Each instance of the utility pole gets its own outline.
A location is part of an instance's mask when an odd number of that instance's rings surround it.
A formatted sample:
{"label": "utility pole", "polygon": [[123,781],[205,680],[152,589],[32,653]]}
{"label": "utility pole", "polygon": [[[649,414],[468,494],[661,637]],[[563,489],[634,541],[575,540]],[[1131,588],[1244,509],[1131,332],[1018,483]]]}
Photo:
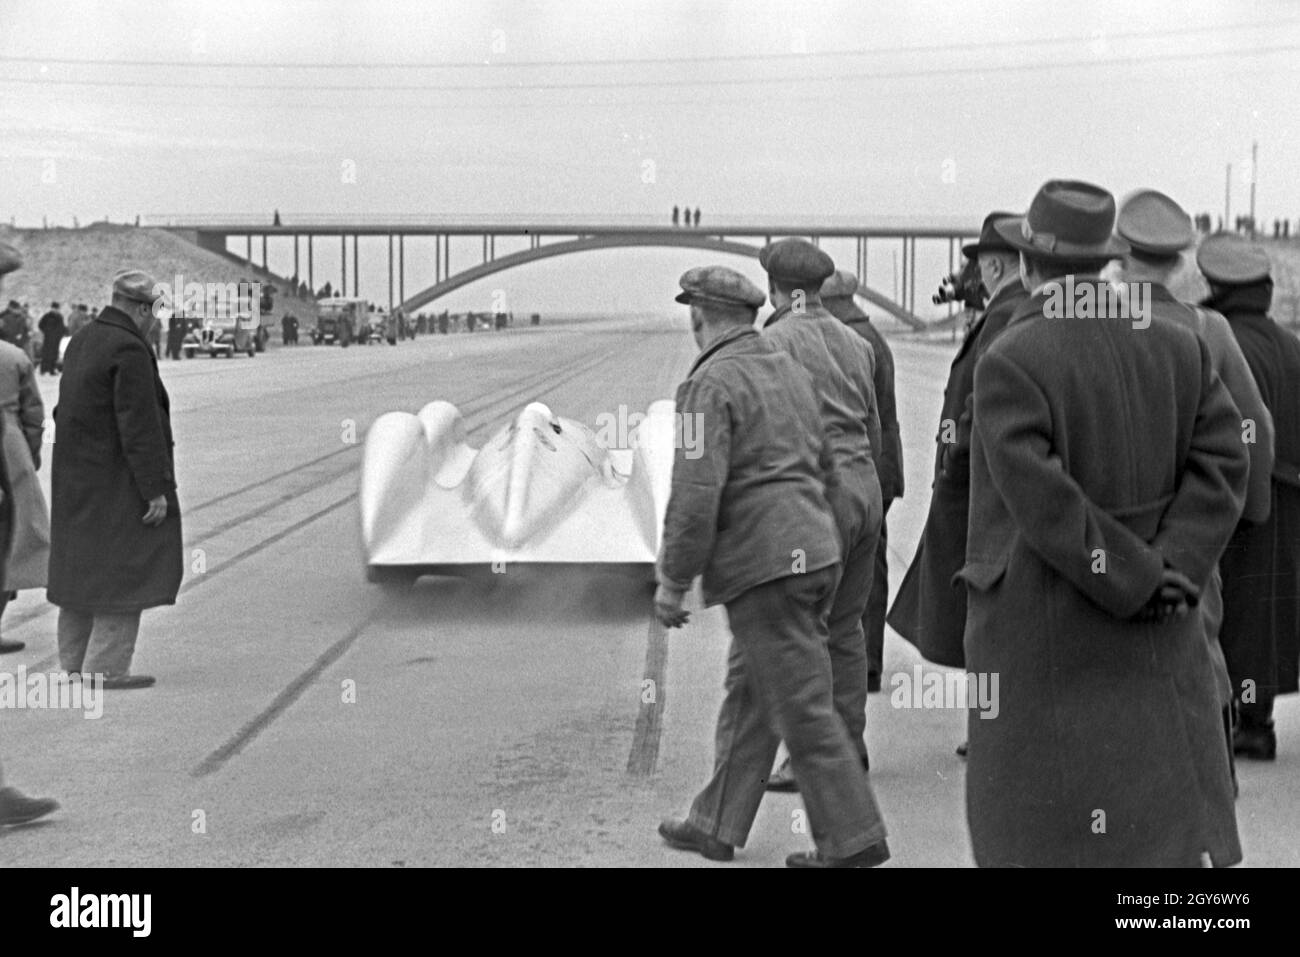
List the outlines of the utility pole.
{"label": "utility pole", "polygon": [[1223,221],[1223,230],[1232,230],[1230,215],[1231,180],[1232,174],[1232,164],[1228,162],[1226,170],[1225,191],[1225,197]]}
{"label": "utility pole", "polygon": [[1255,238],[1256,229],[1255,225],[1256,201],[1257,152],[1258,145],[1256,140],[1252,144],[1251,176],[1250,197],[1250,229],[1251,239]]}

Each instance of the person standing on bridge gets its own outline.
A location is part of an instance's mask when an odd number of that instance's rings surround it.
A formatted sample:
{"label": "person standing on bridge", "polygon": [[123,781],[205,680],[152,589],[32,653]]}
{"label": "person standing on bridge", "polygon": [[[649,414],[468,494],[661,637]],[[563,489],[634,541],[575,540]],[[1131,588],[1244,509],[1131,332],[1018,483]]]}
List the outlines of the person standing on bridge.
{"label": "person standing on bridge", "polygon": [[168,397],[148,342],[160,296],[152,276],[130,269],[115,276],[110,308],[68,345],[56,416],[57,433],[52,474],[52,530],[48,600],[61,608],[58,624],[59,653],[63,668],[70,673],[102,674],[104,689],[144,688],[154,684],[154,677],[129,673],[143,609],[174,604],[183,573],[181,522],[176,491]]}
{"label": "person standing on bridge", "polygon": [[[882,514],[881,488],[874,461],[874,450],[883,447],[874,382],[876,361],[870,344],[845,326],[821,305],[820,292],[823,282],[835,272],[832,258],[809,242],[794,238],[781,240],[764,247],[759,258],[769,277],[769,298],[775,309],[762,329],[763,337],[791,357],[810,374],[818,400],[821,430],[827,437],[827,497],[834,514],[840,549],[840,575],[827,621],[835,706],[852,739],[864,769],[869,764],[865,737],[867,693],[867,653],[862,621],[869,599]],[[769,788],[789,789],[789,775],[799,769],[783,765],[774,772]]]}
{"label": "person standing on bridge", "polygon": [[698,228],[700,223],[700,209],[696,207],[693,214],[693,223],[694,227]]}
{"label": "person standing on bridge", "polygon": [[[951,364],[940,413],[930,505],[921,538],[887,618],[888,623],[927,660],[947,667],[964,668],[963,642],[967,605],[965,586],[953,580],[965,562],[969,510],[970,446],[973,423],[974,370],[977,362],[1028,296],[1021,280],[1019,254],[995,229],[997,222],[1013,218],[1014,214],[995,210],[984,219],[978,242],[963,246],[963,256],[978,263],[981,280],[990,297],[985,308],[966,335]],[[957,754],[965,756],[966,744],[957,747]]]}
{"label": "person standing on bridge", "polygon": [[886,519],[893,500],[902,497],[904,490],[904,476],[901,441],[896,407],[894,358],[885,338],[855,302],[859,286],[858,276],[844,270],[838,270],[822,285],[821,298],[826,309],[871,345],[875,359],[874,384],[881,429],[881,443],[872,450],[882,496],[882,521],[869,600],[863,621],[867,644],[869,692],[878,692],[881,687],[885,618],[889,594]]}
{"label": "person standing on bridge", "polygon": [[851,867],[879,865],[889,858],[884,825],[855,746],[834,704],[826,621],[835,594],[839,557],[834,518],[825,495],[826,439],[810,377],[792,358],[754,330],[753,323],[764,294],[741,274],[721,266],[691,269],[681,277],[677,301],[689,305],[699,355],[676,395],[677,413],[700,423],[702,456],[678,444],[657,569],[656,618],[666,627],[680,627],[690,618],[681,605],[695,577],[702,575],[705,604],[725,604],[732,637],[724,699],[717,722],[715,771],[684,820],[665,819],[658,831],[672,847],[693,851],[713,860],[730,860],[747,840],[779,742],[784,738],[801,785],[816,851],[788,856],[791,867]]}

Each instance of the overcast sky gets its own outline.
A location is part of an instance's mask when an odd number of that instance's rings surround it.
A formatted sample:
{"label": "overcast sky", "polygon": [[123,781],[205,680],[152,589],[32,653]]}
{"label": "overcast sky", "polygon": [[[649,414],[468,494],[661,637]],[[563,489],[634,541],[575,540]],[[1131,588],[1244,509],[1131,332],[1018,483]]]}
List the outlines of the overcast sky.
{"label": "overcast sky", "polygon": [[[0,216],[21,226],[169,213],[293,214],[567,214],[666,217],[673,204],[700,205],[707,221],[736,217],[967,215],[975,228],[990,208],[1024,208],[1042,180],[1056,176],[1094,180],[1120,195],[1141,185],[1164,189],[1192,211],[1223,212],[1226,164],[1233,163],[1233,214],[1247,210],[1251,142],[1259,141],[1259,217],[1300,219],[1300,97],[1300,4],[1280,2],[1042,2],[611,2],[127,2],[101,3],[4,0],[0,5]],[[558,302],[550,291],[579,275],[592,283],[581,295],[638,308],[700,253],[588,254],[520,269],[530,304]],[[362,244],[364,294],[386,299],[381,240]],[[606,273],[653,262],[654,277],[637,276],[626,299]],[[922,263],[925,298],[947,252],[936,247]],[[873,282],[888,291],[890,252],[873,261]],[[414,254],[406,291],[431,280]],[[280,246],[271,263],[285,269],[288,246]],[[319,262],[318,285],[338,266]],[[453,256],[478,258],[472,240]]]}

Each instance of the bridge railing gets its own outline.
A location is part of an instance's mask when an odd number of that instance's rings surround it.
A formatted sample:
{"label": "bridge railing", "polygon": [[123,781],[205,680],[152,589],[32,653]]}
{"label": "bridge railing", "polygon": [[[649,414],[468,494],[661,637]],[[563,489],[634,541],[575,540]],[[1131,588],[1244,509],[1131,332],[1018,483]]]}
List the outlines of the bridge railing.
{"label": "bridge railing", "polygon": [[[274,226],[274,216],[263,213],[155,213],[142,217],[142,225],[164,228],[278,230],[292,232],[295,228],[314,229],[334,227],[343,232],[358,228],[412,228],[493,229],[512,228],[555,232],[610,228],[637,229],[674,229],[669,214],[538,214],[372,213],[368,214],[289,212],[280,213],[280,226]],[[962,236],[978,234],[979,218],[915,215],[853,215],[730,214],[702,218],[699,226],[676,226],[720,234],[738,230],[769,231],[775,235],[805,235],[824,231],[878,233],[890,231],[900,234],[924,233]]]}

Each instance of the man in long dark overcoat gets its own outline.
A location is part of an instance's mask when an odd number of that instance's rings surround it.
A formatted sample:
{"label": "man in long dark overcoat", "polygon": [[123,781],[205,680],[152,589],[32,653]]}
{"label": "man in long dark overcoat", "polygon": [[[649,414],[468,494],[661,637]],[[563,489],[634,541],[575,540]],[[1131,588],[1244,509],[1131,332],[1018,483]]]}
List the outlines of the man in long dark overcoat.
{"label": "man in long dark overcoat", "polygon": [[174,603],[182,576],[182,535],[174,472],[168,399],[148,337],[156,322],[157,286],[149,275],[135,270],[121,273],[114,280],[112,304],[69,343],[55,418],[56,434],[52,479],[51,550],[48,599],[60,608],[58,639],[62,666],[70,673],[103,674],[105,688],[148,687],[155,679],[129,672],[143,609]]}
{"label": "man in long dark overcoat", "polygon": [[1275,447],[1271,481],[1271,512],[1261,525],[1243,523],[1234,534],[1222,560],[1224,617],[1220,637],[1237,701],[1239,722],[1234,741],[1235,752],[1245,757],[1272,761],[1276,753],[1276,737],[1272,715],[1275,697],[1298,691],[1297,671],[1300,664],[1300,341],[1268,316],[1273,290],[1270,261],[1263,249],[1236,236],[1221,234],[1207,238],[1198,250],[1197,263],[1212,289],[1205,305],[1225,315],[1273,418]]}
{"label": "man in long dark overcoat", "polygon": [[967,812],[975,860],[981,866],[1224,866],[1242,859],[1215,677],[1201,617],[1194,609],[1244,507],[1249,467],[1238,410],[1218,377],[1202,339],[1180,324],[1124,316],[1098,271],[1126,247],[1111,235],[1116,217],[1114,197],[1097,186],[1073,181],[1049,181],[1037,194],[1026,217],[995,226],[1021,253],[1021,272],[1030,296],[978,362],[975,380],[967,561],[960,574],[969,588],[965,656],[969,671],[998,679],[993,707],[968,710]]}
{"label": "man in long dark overcoat", "polygon": [[44,314],[37,325],[42,335],[42,343],[40,357],[40,374],[56,374],[61,342],[67,332],[67,327],[58,302],[53,302],[49,311]]}
{"label": "man in long dark overcoat", "polygon": [[922,537],[886,620],[928,660],[949,667],[964,667],[963,637],[966,617],[966,588],[953,578],[964,564],[969,511],[970,453],[972,398],[975,363],[1000,333],[1027,296],[1019,275],[1019,253],[996,232],[994,223],[1013,214],[995,211],[985,219],[978,242],[963,247],[963,254],[976,260],[990,297],[986,309],[968,333],[953,360],[945,389],[937,436],[932,497]]}

